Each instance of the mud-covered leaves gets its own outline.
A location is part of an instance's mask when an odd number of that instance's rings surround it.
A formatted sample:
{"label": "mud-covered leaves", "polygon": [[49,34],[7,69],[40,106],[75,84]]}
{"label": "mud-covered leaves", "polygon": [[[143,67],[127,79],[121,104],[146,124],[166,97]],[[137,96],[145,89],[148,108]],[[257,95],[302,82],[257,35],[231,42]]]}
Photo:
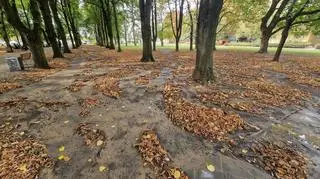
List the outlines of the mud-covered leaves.
{"label": "mud-covered leaves", "polygon": [[101,78],[96,80],[95,85],[94,87],[99,91],[103,93],[104,95],[115,98],[119,98],[120,96],[121,91],[119,87],[119,80],[117,78],[109,77],[104,77],[106,78]]}
{"label": "mud-covered leaves", "polygon": [[174,166],[173,167],[173,163],[169,157],[169,154],[161,144],[155,132],[150,130],[145,130],[142,134],[139,140],[139,144],[136,145],[136,146],[142,157],[145,163],[144,165],[150,165],[155,171],[157,178],[162,178],[175,179],[179,178],[182,179],[186,179],[188,178],[186,174],[180,169]]}

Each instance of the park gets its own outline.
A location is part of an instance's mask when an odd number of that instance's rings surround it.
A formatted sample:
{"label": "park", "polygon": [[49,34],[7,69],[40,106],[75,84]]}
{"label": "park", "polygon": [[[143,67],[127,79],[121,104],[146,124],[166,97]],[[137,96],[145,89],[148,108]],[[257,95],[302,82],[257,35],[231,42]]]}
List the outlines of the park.
{"label": "park", "polygon": [[320,175],[320,0],[314,0],[19,0],[0,0],[0,178],[9,179],[112,178],[136,178],[201,179],[306,178],[317,179]]}

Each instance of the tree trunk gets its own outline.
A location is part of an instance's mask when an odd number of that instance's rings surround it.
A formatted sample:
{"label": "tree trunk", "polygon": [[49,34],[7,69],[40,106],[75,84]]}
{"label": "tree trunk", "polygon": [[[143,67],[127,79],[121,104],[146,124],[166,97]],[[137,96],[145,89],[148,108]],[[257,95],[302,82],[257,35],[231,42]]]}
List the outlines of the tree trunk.
{"label": "tree trunk", "polygon": [[279,45],[278,44],[277,50],[274,56],[273,61],[279,61],[281,53],[286,41],[289,34],[290,26],[291,25],[287,25],[283,30],[282,33]]}
{"label": "tree trunk", "polygon": [[114,16],[115,26],[117,38],[117,47],[118,45],[117,51],[120,52],[121,52],[120,36],[120,33],[118,27],[118,21],[116,9],[116,5],[115,0],[110,1],[112,2],[113,14]]}
{"label": "tree trunk", "polygon": [[153,51],[156,51],[156,47],[157,35],[157,11],[156,0],[153,0],[152,15],[152,35],[153,47]]}
{"label": "tree trunk", "polygon": [[23,0],[20,0],[20,1],[22,8],[23,11],[25,16],[28,27],[31,28],[30,22],[28,16],[28,14],[26,10],[24,5]]}
{"label": "tree trunk", "polygon": [[135,23],[134,8],[134,1],[131,1],[131,11],[132,15],[131,13],[132,27],[132,33],[134,46],[136,46],[137,45],[136,40],[135,27]]}
{"label": "tree trunk", "polygon": [[107,15],[107,19],[106,17],[107,23],[107,32],[108,34],[110,47],[108,48],[112,49],[115,49],[114,40],[113,34],[112,23],[112,19],[111,14],[112,14],[111,12],[109,0],[105,0]]}
{"label": "tree trunk", "polygon": [[28,45],[26,37],[23,33],[20,32],[20,36],[22,41],[22,45],[21,49],[24,50],[28,50]]}
{"label": "tree trunk", "polygon": [[197,42],[196,62],[195,69],[193,73],[193,79],[204,84],[215,80],[214,72],[213,59],[213,45],[214,33],[213,35],[215,21],[219,18],[217,11],[221,8],[223,4],[223,0],[201,0],[200,4],[200,8],[199,12],[197,30],[197,35],[196,44]]}
{"label": "tree trunk", "polygon": [[217,31],[219,23],[220,15],[221,11],[223,7],[223,0],[222,1],[222,5],[220,6],[219,7],[216,12],[214,12],[216,17],[218,17],[214,20],[214,24],[213,37],[213,50],[216,50],[216,45]]}
{"label": "tree trunk", "polygon": [[20,41],[19,36],[16,29],[14,27],[14,33],[16,37],[19,47],[21,48],[21,44]]}
{"label": "tree trunk", "polygon": [[147,62],[154,61],[154,59],[152,53],[151,34],[150,20],[151,8],[151,4],[152,4],[151,0],[146,0],[148,1],[143,0],[139,0],[140,13],[141,23],[141,29],[143,44],[143,56],[141,60],[143,62]]}
{"label": "tree trunk", "polygon": [[49,68],[49,66],[46,60],[46,56],[45,55],[42,41],[40,37],[40,34],[28,34],[28,38],[30,49],[32,54],[32,58],[35,64],[33,65],[37,68]]}
{"label": "tree trunk", "polygon": [[72,44],[72,48],[76,48],[75,45],[71,30],[71,29],[68,17],[66,8],[67,8],[64,3],[64,0],[60,0],[61,8],[62,6],[62,11],[66,24],[70,39]]}
{"label": "tree trunk", "polygon": [[57,4],[57,0],[49,0],[51,9],[52,11],[55,23],[57,25],[57,29],[58,33],[59,36],[62,41],[63,45],[64,53],[71,53],[71,52],[68,45],[64,29],[59,17],[58,13]]}
{"label": "tree trunk", "polygon": [[41,27],[41,31],[44,39],[47,44],[47,47],[50,47],[51,45],[47,35],[44,29]]}
{"label": "tree trunk", "polygon": [[190,42],[189,46],[190,44],[189,49],[191,51],[193,51],[193,35],[194,25],[192,13],[189,1],[187,1],[187,5],[190,21]]}
{"label": "tree trunk", "polygon": [[13,51],[13,50],[10,44],[10,40],[8,35],[7,32],[5,24],[4,16],[4,12],[0,9],[1,17],[0,21],[2,28],[2,36],[6,44],[6,50],[8,53],[12,53]]}
{"label": "tree trunk", "polygon": [[71,31],[73,35],[75,44],[75,48],[76,48],[80,47],[82,42],[81,43],[81,38],[77,28],[74,20],[76,19],[73,16],[72,10],[70,2],[70,0],[64,0],[66,4],[65,5],[67,8],[69,16],[66,16],[69,18],[71,29]]}
{"label": "tree trunk", "polygon": [[269,41],[271,37],[271,32],[268,32],[264,30],[264,31],[261,32],[260,43],[260,47],[258,53],[267,53],[268,51]]}
{"label": "tree trunk", "polygon": [[107,26],[106,28],[108,21],[107,23],[108,17],[107,12],[105,7],[104,2],[103,0],[99,0],[99,1],[101,5],[102,17],[103,15],[102,22],[102,33],[105,45],[106,45],[106,48],[110,48],[109,42],[108,39]]}
{"label": "tree trunk", "polygon": [[63,58],[59,45],[58,45],[56,32],[55,32],[52,20],[52,15],[51,17],[50,10],[48,0],[38,0],[39,4],[40,4],[40,8],[43,18],[45,25],[46,32],[52,48],[53,52],[53,58]]}

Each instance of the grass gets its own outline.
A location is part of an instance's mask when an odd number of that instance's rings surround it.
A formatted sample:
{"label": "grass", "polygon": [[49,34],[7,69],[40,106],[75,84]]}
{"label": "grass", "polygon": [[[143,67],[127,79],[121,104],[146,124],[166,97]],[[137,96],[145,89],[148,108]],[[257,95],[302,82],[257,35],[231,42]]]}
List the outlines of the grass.
{"label": "grass", "polygon": [[[283,48],[283,53],[285,54],[304,55],[320,55],[320,50],[311,49],[301,48]],[[217,50],[228,51],[233,51],[252,52],[257,52],[259,48],[260,47],[241,46],[222,46],[218,45],[217,48]],[[165,49],[174,50],[175,48],[175,44],[166,44],[165,46],[161,47],[160,45],[156,47],[159,49]],[[184,51],[189,50],[189,44],[180,44],[179,46],[181,51]],[[125,49],[141,49],[141,46],[139,45],[135,46],[131,45],[126,47],[124,45],[123,48]],[[268,49],[270,54],[274,54],[277,48],[275,47],[269,47],[269,49]]]}

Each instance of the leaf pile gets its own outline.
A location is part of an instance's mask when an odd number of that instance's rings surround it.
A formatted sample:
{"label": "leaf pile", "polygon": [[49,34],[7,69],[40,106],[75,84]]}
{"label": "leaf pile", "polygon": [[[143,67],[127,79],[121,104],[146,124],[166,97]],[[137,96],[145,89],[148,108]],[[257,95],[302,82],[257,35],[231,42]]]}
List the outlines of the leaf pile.
{"label": "leaf pile", "polygon": [[165,102],[165,111],[167,115],[172,121],[176,125],[181,127],[188,131],[212,140],[216,140],[220,141],[225,139],[227,134],[234,131],[238,129],[242,129],[244,124],[243,120],[237,115],[233,114],[226,114],[223,110],[214,108],[210,108],[203,106],[197,105],[189,102],[182,98],[181,94],[181,90],[177,87],[170,84],[167,84],[164,89],[163,94]]}
{"label": "leaf pile", "polygon": [[23,81],[36,82],[40,81],[45,77],[54,73],[58,71],[58,69],[33,69],[30,71],[24,71],[17,73],[17,74],[13,79],[15,82],[16,80]]}
{"label": "leaf pile", "polygon": [[98,129],[94,129],[90,128],[89,124],[87,123],[80,123],[76,129],[75,130],[75,134],[79,135],[79,136],[83,137],[84,140],[86,145],[94,145],[98,142],[96,141],[105,141],[106,139],[105,133],[102,131]]}
{"label": "leaf pile", "polygon": [[81,88],[85,86],[85,85],[82,80],[74,80],[76,81],[72,82],[72,84],[66,88],[71,92],[77,92],[81,90]]}
{"label": "leaf pile", "polygon": [[251,147],[251,150],[255,153],[260,154],[258,155],[262,157],[260,159],[261,161],[257,163],[265,170],[270,173],[277,178],[307,178],[307,162],[306,158],[303,157],[301,153],[295,151],[289,148],[282,148],[275,144],[268,143],[268,144],[257,143]]}
{"label": "leaf pile", "polygon": [[139,142],[136,146],[142,157],[144,161],[144,166],[149,165],[155,170],[155,173],[157,178],[175,179],[186,179],[188,178],[186,174],[180,169],[174,166],[173,167],[173,163],[170,159],[168,153],[161,144],[157,136],[154,131],[148,130],[147,130],[142,133]]}
{"label": "leaf pile", "polygon": [[18,89],[16,88],[20,88],[23,87],[19,84],[14,82],[13,83],[9,82],[0,82],[0,94],[2,94],[11,90]]}
{"label": "leaf pile", "polygon": [[94,87],[99,91],[103,93],[104,95],[115,98],[119,98],[120,96],[121,91],[119,85],[119,80],[117,78],[109,77],[105,77],[103,78],[97,78],[99,79],[95,80],[95,83]]}
{"label": "leaf pile", "polygon": [[47,150],[45,145],[38,143],[35,139],[27,138],[23,139],[20,133],[13,132],[14,128],[10,125],[6,124],[0,126],[0,178],[6,179],[19,178],[36,178],[39,174],[40,170],[45,167],[50,167],[53,165],[53,161],[49,158]]}

